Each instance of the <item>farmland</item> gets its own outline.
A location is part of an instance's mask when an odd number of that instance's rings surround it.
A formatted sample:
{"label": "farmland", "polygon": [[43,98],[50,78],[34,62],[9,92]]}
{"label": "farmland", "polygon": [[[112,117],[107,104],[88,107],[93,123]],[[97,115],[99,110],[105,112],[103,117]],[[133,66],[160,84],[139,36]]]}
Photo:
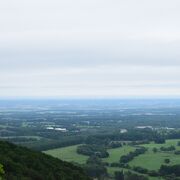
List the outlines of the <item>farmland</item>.
{"label": "farmland", "polygon": [[141,155],[137,157],[132,161],[128,164],[131,166],[139,166],[144,167],[150,170],[155,170],[159,169],[162,164],[164,163],[164,159],[170,159],[170,163],[168,163],[172,165],[176,164],[180,164],[180,157],[172,152],[160,152],[154,153],[152,149],[155,148],[160,148],[161,146],[166,147],[172,146],[171,145],[176,147],[176,150],[180,150],[180,146],[177,146],[178,140],[167,140],[165,144],[158,144],[152,143],[143,145],[143,146],[148,148],[148,152],[145,154]]}
{"label": "farmland", "polygon": [[[152,142],[148,144],[139,145],[148,148],[148,150],[146,153],[136,157],[131,161],[128,163],[130,167],[141,167],[146,168],[149,170],[154,170],[158,171],[161,165],[164,164],[164,160],[168,158],[170,161],[169,165],[171,165],[180,164],[180,156],[174,154],[174,152],[163,152],[159,150],[155,153],[153,152],[153,148],[155,148],[159,149],[163,146],[164,147],[175,146],[176,150],[180,150],[180,146],[176,146],[179,140],[178,139],[176,140],[167,140],[165,144],[156,144]],[[53,156],[63,160],[66,161],[73,162],[81,164],[85,164],[87,159],[88,159],[88,156],[81,155],[76,152],[78,145],[74,145],[74,146],[59,148],[46,151],[44,152],[46,153]],[[105,158],[102,158],[103,162],[113,163],[117,162],[118,163],[121,156],[125,155],[134,150],[135,150],[135,147],[130,145],[125,145],[123,146],[118,148],[108,149],[109,157]],[[122,170],[122,168],[118,167],[113,167],[107,166],[108,173],[112,176],[113,176],[114,172]],[[160,177],[150,177],[148,178],[152,180],[156,180]],[[124,170],[127,171],[126,167]]]}
{"label": "farmland", "polygon": [[66,161],[71,162],[75,162],[81,164],[85,164],[87,159],[88,159],[88,156],[80,155],[76,153],[76,150],[78,145],[73,145],[75,146],[71,146],[62,148],[58,148],[46,151],[45,152],[45,153],[60,159]]}
{"label": "farmland", "polygon": [[119,162],[120,157],[123,155],[125,155],[130,152],[134,150],[135,148],[130,146],[126,146],[128,145],[118,148],[110,149],[107,151],[109,152],[109,156],[108,158],[104,158],[103,161],[106,162],[111,163],[115,162]]}
{"label": "farmland", "polygon": [[[88,175],[95,178],[100,178],[104,177],[111,178],[115,176],[117,170],[119,174],[123,168],[126,176],[130,172],[136,175],[147,177],[153,180],[164,178],[173,173],[166,174],[161,170],[162,165],[169,166],[180,165],[180,157],[179,159],[180,147],[176,145],[180,139],[180,125],[179,121],[180,117],[180,101],[170,100],[144,100],[140,101],[132,100],[92,100],[86,100],[42,101],[30,101],[26,101],[0,102],[0,136],[1,140],[11,142],[34,150],[43,152],[50,155],[65,161],[72,162],[84,168]],[[172,147],[176,149],[165,150]],[[180,177],[177,173],[176,177]],[[154,150],[156,147],[156,153]]]}

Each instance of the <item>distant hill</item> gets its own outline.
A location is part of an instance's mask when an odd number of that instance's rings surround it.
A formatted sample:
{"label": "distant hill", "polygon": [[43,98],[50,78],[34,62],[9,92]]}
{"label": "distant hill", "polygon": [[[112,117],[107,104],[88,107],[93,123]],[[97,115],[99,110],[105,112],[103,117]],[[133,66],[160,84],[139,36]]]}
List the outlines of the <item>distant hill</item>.
{"label": "distant hill", "polygon": [[74,165],[70,163],[64,162],[58,159],[52,157],[43,153],[30,150],[26,148],[15,145],[7,142],[1,141],[0,142],[0,164],[2,164],[5,172],[4,178],[7,180],[89,180],[90,178],[86,176],[84,172],[81,168]]}

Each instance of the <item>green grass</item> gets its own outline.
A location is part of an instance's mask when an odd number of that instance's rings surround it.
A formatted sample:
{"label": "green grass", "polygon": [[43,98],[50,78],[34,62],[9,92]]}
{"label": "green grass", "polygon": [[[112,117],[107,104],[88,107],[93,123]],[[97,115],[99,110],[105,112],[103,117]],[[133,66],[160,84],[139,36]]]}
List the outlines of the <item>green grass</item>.
{"label": "green grass", "polygon": [[165,147],[172,146],[170,145],[176,146],[176,149],[179,150],[180,150],[180,146],[177,146],[178,141],[180,141],[180,139],[174,139],[170,140],[166,140],[166,143],[164,144],[157,144],[153,143],[147,144],[142,145],[142,146],[152,149],[155,147],[158,148],[163,147],[161,146]]}
{"label": "green grass", "polygon": [[73,145],[75,146],[71,146],[60,148],[54,149],[46,151],[43,152],[52,156],[60,159],[66,161],[71,162],[75,162],[81,164],[85,164],[87,159],[88,159],[88,156],[81,155],[76,153],[77,147],[80,145]]}
{"label": "green grass", "polygon": [[[180,156],[173,154],[173,152],[159,152],[155,153],[151,150],[155,147],[159,149],[161,147],[167,147],[173,145],[176,147],[176,150],[180,150],[180,146],[177,146],[177,142],[180,141],[180,140],[167,140],[165,144],[157,144],[153,143],[141,145],[148,148],[148,150],[145,154],[135,157],[132,161],[128,162],[131,167],[136,166],[138,166],[146,168],[150,170],[158,170],[163,163],[164,165],[164,159],[169,158],[170,160],[170,165],[176,164],[180,164]],[[46,153],[53,156],[63,160],[65,161],[74,162],[81,164],[85,164],[87,159],[88,159],[88,156],[81,155],[76,153],[77,147],[80,145],[73,145],[75,146],[71,146],[62,148],[53,149],[44,152]],[[125,146],[117,148],[112,149],[108,149],[109,155],[111,155],[107,158],[106,158],[101,159],[105,162],[111,163],[115,162],[119,162],[120,157],[129,153],[130,152],[135,150],[135,147],[134,147],[126,145]],[[107,167],[108,171],[108,173],[112,175],[113,176],[115,171],[120,171],[121,169],[122,168],[114,167]],[[150,180],[157,180],[160,178],[154,177],[149,177]]]}
{"label": "green grass", "polygon": [[180,140],[167,140],[165,144],[157,144],[153,143],[142,145],[143,146],[148,148],[148,152],[144,154],[134,158],[129,164],[131,166],[138,166],[146,168],[150,170],[158,170],[163,163],[164,165],[164,161],[166,158],[170,159],[170,161],[169,165],[180,164],[180,156],[176,155],[172,152],[159,152],[155,153],[151,150],[155,147],[159,149],[159,148],[163,146],[163,147],[167,147],[173,145],[176,147],[176,150],[180,150],[180,146],[177,146],[177,142]]}
{"label": "green grass", "polygon": [[153,153],[152,151],[148,151],[148,152],[144,154],[134,158],[134,160],[133,160],[128,164],[131,166],[138,166],[146,168],[150,170],[158,170],[163,163],[164,165],[164,159],[168,158],[169,160],[170,158],[170,163],[169,163],[170,165],[175,164],[180,164],[180,158],[178,158],[178,155],[174,155],[173,153],[160,153],[162,152]]}
{"label": "green grass", "polygon": [[[172,145],[176,147],[176,150],[180,150],[180,146],[177,146],[177,142],[180,141],[180,140],[167,140],[165,144],[157,144],[153,143],[141,145],[148,148],[148,150],[145,154],[135,157],[134,160],[130,161],[129,164],[131,167],[136,166],[138,166],[146,168],[150,170],[158,170],[163,163],[164,165],[164,159],[169,158],[170,160],[170,165],[176,164],[180,164],[180,156],[176,155],[172,152],[159,152],[155,153],[151,150],[155,147],[159,149],[161,147],[167,147]],[[129,152],[134,150],[136,148],[129,146],[124,146],[121,148],[109,149],[108,151],[110,155],[108,158],[104,158],[103,161],[111,163],[114,162],[118,162],[121,156],[124,155],[128,154]],[[107,167],[108,171],[108,173],[112,175],[113,176],[115,171],[121,171],[121,168],[115,167]],[[149,180],[158,180],[161,178],[159,177],[149,177],[148,176]]]}
{"label": "green grass", "polygon": [[111,149],[108,150],[109,156],[108,158],[103,158],[103,161],[106,162],[111,163],[115,162],[119,162],[121,156],[124,155],[128,154],[129,152],[135,150],[135,148],[130,146],[126,146],[128,145],[122,147]]}

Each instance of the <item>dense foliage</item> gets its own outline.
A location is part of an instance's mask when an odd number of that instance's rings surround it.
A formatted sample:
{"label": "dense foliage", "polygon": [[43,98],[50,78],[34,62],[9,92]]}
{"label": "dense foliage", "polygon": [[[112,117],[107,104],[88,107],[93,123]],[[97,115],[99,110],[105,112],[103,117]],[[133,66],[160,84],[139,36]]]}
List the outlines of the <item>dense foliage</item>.
{"label": "dense foliage", "polygon": [[2,179],[4,175],[4,171],[3,166],[4,165],[0,164],[0,180],[2,180]]}
{"label": "dense foliage", "polygon": [[99,157],[104,158],[109,156],[109,154],[104,147],[95,145],[80,145],[82,146],[78,146],[77,151],[77,153],[90,156],[95,155]]}
{"label": "dense foliage", "polygon": [[160,150],[163,151],[174,151],[175,149],[175,147],[174,146],[171,146],[167,147],[161,147]]}
{"label": "dense foliage", "polygon": [[104,179],[102,178],[107,176],[107,170],[105,166],[104,165],[104,164],[100,158],[95,155],[91,156],[90,156],[86,163],[85,167],[84,167],[87,174],[92,177],[95,178],[97,178]]}
{"label": "dense foliage", "polygon": [[122,171],[116,171],[115,174],[115,180],[148,180],[148,178],[142,175],[140,175],[133,173],[129,171],[125,173]]}
{"label": "dense foliage", "polygon": [[127,163],[132,160],[135,159],[133,158],[141,154],[144,154],[147,150],[147,149],[143,147],[141,148],[137,148],[135,151],[131,152],[126,155],[121,156],[120,161],[120,163]]}
{"label": "dense foliage", "polygon": [[177,176],[180,176],[180,164],[178,165],[169,166],[165,165],[162,165],[159,171],[160,172],[162,176],[171,175],[173,174]]}
{"label": "dense foliage", "polygon": [[33,151],[26,148],[20,147],[7,142],[0,141],[0,162],[2,163],[5,173],[4,177],[8,180],[16,180],[20,179],[33,180],[55,180],[59,179],[68,180],[87,180],[89,179],[85,174],[82,169],[71,164],[57,159],[39,152]]}

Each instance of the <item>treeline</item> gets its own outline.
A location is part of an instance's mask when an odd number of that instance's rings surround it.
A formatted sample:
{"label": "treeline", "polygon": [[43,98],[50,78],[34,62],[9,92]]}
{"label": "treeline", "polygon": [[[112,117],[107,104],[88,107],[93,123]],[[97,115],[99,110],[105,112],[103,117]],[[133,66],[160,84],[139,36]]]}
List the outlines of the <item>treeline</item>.
{"label": "treeline", "polygon": [[89,157],[86,163],[86,165],[84,165],[85,172],[91,177],[94,178],[103,179],[108,176],[107,169],[105,166],[105,163],[102,162],[101,158],[97,157],[99,156],[93,155]]}
{"label": "treeline", "polygon": [[126,133],[114,133],[106,134],[108,133],[87,136],[87,135],[66,136],[56,139],[41,138],[40,140],[31,142],[24,142],[22,145],[32,149],[41,151],[50,149],[55,148],[69,146],[79,144],[98,145],[100,145],[108,148],[112,148],[121,147],[122,145],[119,141],[132,141],[140,143],[141,142],[145,142],[147,143],[151,141],[155,141],[157,143],[163,143],[165,142],[165,138],[160,136],[157,132],[149,129],[140,130],[136,130],[132,129],[133,130],[130,130]]}
{"label": "treeline", "polygon": [[96,145],[80,145],[82,146],[78,146],[77,151],[78,154],[88,155],[89,156],[96,155],[96,156],[101,158],[105,158],[109,156],[109,154],[106,149],[105,147]]}
{"label": "treeline", "polygon": [[55,180],[59,179],[80,180],[88,180],[90,179],[85,173],[82,168],[76,166],[70,163],[64,162],[60,160],[47,155],[43,153],[34,151],[6,142],[4,142],[0,141],[0,161],[3,166],[3,168],[5,172],[4,177],[4,179],[9,180],[25,179],[32,180]]}
{"label": "treeline", "polygon": [[163,151],[172,151],[176,150],[175,146],[170,146],[168,147],[160,147],[160,150]]}
{"label": "treeline", "polygon": [[159,170],[160,171],[149,170],[145,168],[139,167],[129,167],[129,169],[133,169],[132,170],[142,174],[146,174],[153,177],[164,177],[165,179],[172,180],[180,179],[180,165],[171,165],[173,166],[165,165],[161,165],[161,166]]}
{"label": "treeline", "polygon": [[126,168],[132,171],[134,171],[138,173],[147,175],[153,177],[164,177],[165,179],[172,180],[179,180],[180,178],[180,165],[171,165],[173,166],[165,165],[161,165],[160,169],[157,171],[153,170],[149,170],[145,168],[137,166],[131,167],[127,164],[128,165],[122,166],[122,165],[118,167]]}
{"label": "treeline", "polygon": [[143,154],[148,150],[146,148],[142,147],[141,148],[137,148],[135,151],[131,152],[130,152],[126,155],[121,156],[120,161],[120,163],[127,163],[132,160],[134,159],[134,157],[141,155],[139,154]]}
{"label": "treeline", "polygon": [[34,141],[38,141],[38,139],[37,138],[29,137],[13,137],[9,138],[4,138],[1,140],[9,141],[7,142],[20,143],[24,143],[25,141],[25,143]]}
{"label": "treeline", "polygon": [[162,176],[173,175],[177,176],[178,178],[180,175],[180,164],[176,165],[169,166],[165,165],[162,165],[159,171]]}
{"label": "treeline", "polygon": [[[105,134],[93,135],[89,136],[85,139],[85,143],[88,144],[99,144],[104,145],[106,146],[110,144],[110,142],[114,141],[129,141],[147,143],[151,141],[153,141],[156,143],[161,144],[165,143],[165,140],[168,139],[169,136],[167,134],[166,136],[162,134],[158,133],[158,131],[156,131],[149,129],[144,129],[138,130],[132,129],[125,133],[119,133]],[[180,136],[180,132],[176,133],[178,139],[178,133]]]}
{"label": "treeline", "polygon": [[66,137],[62,137],[61,139],[57,140],[43,138],[37,141],[24,143],[22,145],[26,147],[34,150],[43,151],[51,149],[56,148],[64,147],[74,145],[81,144],[83,143],[85,138],[81,136],[68,136]]}
{"label": "treeline", "polygon": [[136,130],[132,129],[126,133],[116,133],[108,134],[92,135],[86,138],[85,143],[88,144],[96,144],[107,145],[112,141],[142,141],[146,140],[151,141],[156,140],[154,139],[159,138],[159,136],[156,131],[155,131],[148,129],[140,130]]}
{"label": "treeline", "polygon": [[114,175],[115,173],[115,180],[148,180],[148,177],[134,173],[133,173],[130,171],[125,172],[121,171],[115,171]]}

